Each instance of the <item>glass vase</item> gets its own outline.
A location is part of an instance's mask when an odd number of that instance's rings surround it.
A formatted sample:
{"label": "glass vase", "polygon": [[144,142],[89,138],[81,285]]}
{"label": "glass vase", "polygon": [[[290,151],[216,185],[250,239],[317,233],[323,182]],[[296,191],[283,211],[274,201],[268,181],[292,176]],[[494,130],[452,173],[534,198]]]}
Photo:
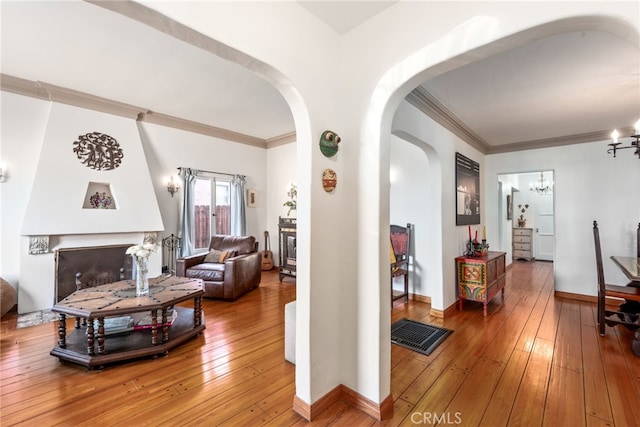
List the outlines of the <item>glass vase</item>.
{"label": "glass vase", "polygon": [[149,294],[148,268],[148,260],[136,260],[137,269],[136,282],[136,296],[144,296]]}

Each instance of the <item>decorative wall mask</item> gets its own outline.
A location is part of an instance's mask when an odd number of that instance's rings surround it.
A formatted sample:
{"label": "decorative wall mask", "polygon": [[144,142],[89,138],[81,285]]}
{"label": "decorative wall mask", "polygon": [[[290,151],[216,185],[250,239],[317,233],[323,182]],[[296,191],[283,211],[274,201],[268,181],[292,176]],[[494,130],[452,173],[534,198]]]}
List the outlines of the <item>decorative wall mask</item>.
{"label": "decorative wall mask", "polygon": [[323,172],[322,179],[323,189],[327,192],[331,192],[335,189],[337,182],[337,177],[336,172],[332,169],[325,169]]}
{"label": "decorative wall mask", "polygon": [[338,149],[338,145],[341,139],[335,132],[328,130],[322,133],[321,138],[319,143],[321,152],[327,157],[332,157],[337,153]]}
{"label": "decorative wall mask", "polygon": [[73,151],[85,166],[97,170],[111,170],[119,167],[124,156],[119,144],[116,139],[108,135],[97,132],[93,132],[78,136],[78,140],[73,143]]}

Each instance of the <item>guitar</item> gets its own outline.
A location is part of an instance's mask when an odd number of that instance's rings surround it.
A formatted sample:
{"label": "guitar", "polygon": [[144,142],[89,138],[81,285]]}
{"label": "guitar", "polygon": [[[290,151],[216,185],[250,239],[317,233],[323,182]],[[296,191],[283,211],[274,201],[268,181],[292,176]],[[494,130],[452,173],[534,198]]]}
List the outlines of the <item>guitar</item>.
{"label": "guitar", "polygon": [[269,231],[264,231],[265,241],[265,250],[262,251],[262,257],[261,270],[266,271],[271,270],[274,266],[272,256],[272,252],[270,249]]}

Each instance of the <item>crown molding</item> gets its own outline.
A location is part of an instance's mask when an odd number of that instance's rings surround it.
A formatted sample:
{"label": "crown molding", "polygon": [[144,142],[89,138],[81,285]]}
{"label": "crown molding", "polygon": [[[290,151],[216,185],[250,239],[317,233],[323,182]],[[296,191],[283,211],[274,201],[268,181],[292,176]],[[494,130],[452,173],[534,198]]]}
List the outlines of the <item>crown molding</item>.
{"label": "crown molding", "polygon": [[[599,131],[551,138],[527,141],[505,144],[494,146],[489,149],[487,154],[495,154],[518,151],[547,148],[568,145],[587,143],[610,140],[611,138],[611,130]],[[631,134],[634,129],[629,127],[619,129],[621,135]]]}
{"label": "crown molding", "polygon": [[4,74],[0,74],[0,89],[3,91],[31,97],[44,100],[50,100],[50,96],[47,90],[43,88],[36,82]]}
{"label": "crown molding", "polygon": [[[49,101],[56,102],[142,121],[205,135],[261,148],[267,148],[267,140],[236,132],[164,114],[150,111],[149,109],[131,105],[39,81],[32,81],[5,74],[0,74],[0,90]],[[295,133],[273,138],[274,144],[279,145],[280,139],[291,138],[295,141]]]}
{"label": "crown molding", "polygon": [[[425,114],[473,147],[487,155],[535,149],[548,148],[560,146],[587,143],[612,139],[610,138],[611,130],[599,131],[551,138],[517,142],[491,146],[485,141],[464,125],[461,120],[445,107],[423,88],[419,86],[410,93],[405,99]],[[629,127],[620,129],[620,135],[631,135],[633,128]]]}
{"label": "crown molding", "polygon": [[48,83],[37,81],[32,81],[4,74],[0,74],[0,86],[3,91],[11,92],[17,94],[69,105],[120,116],[135,119],[142,109],[138,107],[112,100],[57,86]]}
{"label": "crown molding", "polygon": [[465,126],[459,118],[442,104],[432,95],[425,90],[422,86],[419,86],[408,94],[405,99],[429,117],[461,139],[484,154],[487,154],[490,150],[490,145],[469,128]]}
{"label": "crown molding", "polygon": [[140,121],[169,127],[209,136],[235,142],[262,148],[266,148],[266,141],[263,139],[228,130],[176,117],[150,111],[139,113],[137,120]]}
{"label": "crown molding", "polygon": [[297,141],[297,136],[295,131],[289,133],[268,139],[266,141],[266,148],[268,149],[287,144],[292,143]]}

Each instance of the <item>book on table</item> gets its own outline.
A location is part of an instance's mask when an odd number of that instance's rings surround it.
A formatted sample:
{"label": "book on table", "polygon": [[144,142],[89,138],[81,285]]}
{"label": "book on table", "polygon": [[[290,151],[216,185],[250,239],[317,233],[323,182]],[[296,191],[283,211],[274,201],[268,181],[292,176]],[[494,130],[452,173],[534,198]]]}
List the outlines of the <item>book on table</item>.
{"label": "book on table", "polygon": [[[152,329],[152,320],[150,312],[143,312],[141,313],[134,313],[130,315],[123,316],[105,317],[104,320],[104,331],[105,335],[117,334],[137,330]],[[167,319],[166,326],[170,327],[177,318],[178,312],[172,308],[167,311]],[[159,311],[157,318],[157,328],[163,328],[161,313]],[[94,319],[94,332],[97,332],[99,325],[97,319]]]}

